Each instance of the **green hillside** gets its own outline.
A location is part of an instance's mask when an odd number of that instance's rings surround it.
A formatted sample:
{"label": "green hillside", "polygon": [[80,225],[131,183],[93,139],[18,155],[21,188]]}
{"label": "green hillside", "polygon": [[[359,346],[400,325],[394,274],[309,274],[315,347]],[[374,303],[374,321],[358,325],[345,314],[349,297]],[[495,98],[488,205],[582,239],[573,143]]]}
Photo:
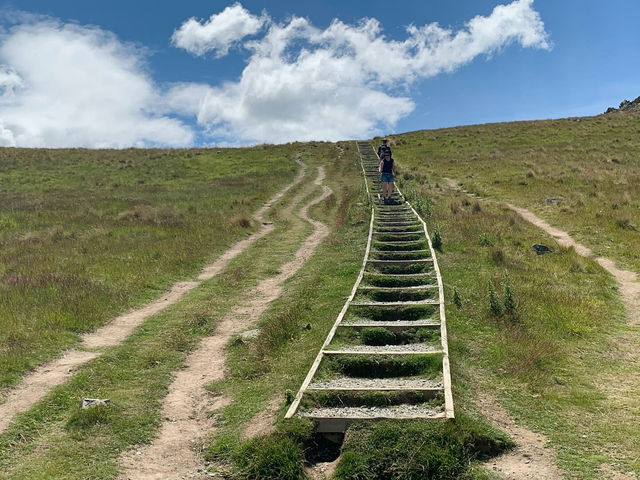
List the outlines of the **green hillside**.
{"label": "green hillside", "polygon": [[[101,326],[120,313],[157,297],[176,281],[189,280],[236,241],[261,228],[250,216],[269,198],[293,180],[300,168],[294,161],[297,156],[308,166],[305,178],[266,213],[275,231],[252,245],[216,277],[206,281],[169,308],[148,318],[123,344],[107,348],[0,433],[0,478],[118,478],[121,454],[153,440],[163,422],[162,402],[175,373],[184,368],[186,357],[261,280],[276,275],[312,230],[298,213],[322,188],[313,182],[321,165],[333,194],[309,212],[329,227],[329,235],[257,321],[258,334],[250,338],[233,337],[226,350],[225,379],[206,386],[212,397],[229,401],[211,414],[215,424],[202,451],[210,472],[221,478],[304,478],[304,467],[337,454],[311,434],[308,422],[288,422],[282,418],[352,287],[362,263],[370,212],[355,142],[315,143],[235,149],[95,151],[0,149],[0,391],[4,395],[27,372],[79,342],[79,335]],[[443,243],[438,258],[444,282],[456,422],[438,423],[416,421],[353,424],[347,432],[334,479],[500,479],[487,461],[514,445],[507,435],[488,425],[487,397],[502,406],[519,424],[545,436],[566,479],[632,478],[615,475],[640,475],[639,401],[640,332],[631,326],[615,280],[591,258],[581,257],[506,207],[505,202],[527,208],[619,266],[640,273],[639,237],[640,114],[621,112],[596,117],[481,125],[390,135],[402,190]],[[112,399],[110,407],[95,412],[80,410],[81,399],[87,396]],[[247,433],[263,414],[271,427],[251,439]],[[547,244],[554,252],[539,257],[530,246]],[[458,184],[482,198],[471,198],[454,186]]]}

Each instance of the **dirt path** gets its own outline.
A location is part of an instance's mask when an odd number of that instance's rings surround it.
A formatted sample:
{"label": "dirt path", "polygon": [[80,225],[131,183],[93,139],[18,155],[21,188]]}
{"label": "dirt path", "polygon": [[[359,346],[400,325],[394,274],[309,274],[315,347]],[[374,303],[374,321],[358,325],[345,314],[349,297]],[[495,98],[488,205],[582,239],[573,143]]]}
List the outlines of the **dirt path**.
{"label": "dirt path", "polygon": [[[621,293],[622,298],[629,316],[629,325],[640,325],[640,282],[638,282],[638,275],[634,272],[619,269],[614,261],[605,257],[594,257],[594,260],[599,264],[616,279]],[[570,248],[572,246],[579,255],[590,258],[594,256],[591,249],[577,242],[566,232],[552,226],[529,210],[524,208],[518,207],[510,203],[503,203],[526,220],[544,231],[555,238],[559,245]],[[456,180],[445,178],[447,183],[450,188],[462,191],[468,195],[476,198],[480,198],[475,195],[470,193],[460,186]]]}
{"label": "dirt path", "polygon": [[[563,478],[555,466],[555,455],[551,452],[540,449],[546,441],[544,437],[517,425],[501,407],[493,400],[485,397],[480,400],[484,412],[492,422],[513,436],[519,447],[513,452],[502,456],[491,462],[494,469],[514,480],[536,478],[545,479]],[[636,273],[619,269],[614,261],[605,257],[594,257],[591,249],[577,242],[566,232],[552,226],[529,210],[509,203],[498,202],[507,206],[526,220],[555,238],[561,246],[572,248],[583,257],[592,258],[614,277],[618,284],[623,302],[629,317],[629,325],[640,325],[640,284]],[[607,393],[616,397],[622,396],[621,392],[617,391],[610,392],[612,386],[624,384],[625,395],[637,391],[637,385],[628,383],[630,379],[609,379]],[[609,466],[602,464],[603,478],[631,478],[612,470],[608,471]],[[474,198],[482,198],[469,192],[460,186],[456,180],[445,178],[449,187],[461,191]],[[636,349],[625,344],[625,348],[629,353],[629,361],[638,363]],[[542,464],[541,473],[528,467],[534,464]],[[543,476],[556,474],[557,476]]]}
{"label": "dirt path", "polygon": [[547,440],[543,435],[535,433],[528,429],[518,425],[506,411],[491,396],[479,394],[476,397],[476,403],[480,409],[490,422],[501,430],[508,432],[518,446],[512,451],[487,462],[487,467],[511,480],[531,479],[542,480],[557,480],[565,478],[556,465],[556,455],[554,450],[545,447]]}
{"label": "dirt path", "polygon": [[0,433],[8,427],[15,415],[27,411],[53,388],[70,378],[78,367],[100,355],[100,351],[88,351],[84,349],[102,348],[114,346],[126,339],[144,320],[175,303],[187,293],[197,287],[203,281],[211,278],[220,273],[230,261],[244,251],[247,247],[273,230],[273,225],[265,221],[263,217],[266,211],[292,188],[301,182],[306,172],[306,166],[297,156],[295,160],[301,168],[294,181],[277,193],[253,215],[253,219],[262,224],[260,230],[233,245],[213,262],[205,266],[195,281],[184,281],[176,283],[158,299],[142,307],[120,315],[107,324],[90,333],[83,335],[82,341],[78,347],[67,351],[60,357],[44,364],[25,376],[19,384],[2,395],[4,400],[0,405]]}
{"label": "dirt path", "polygon": [[[168,480],[194,478],[206,478],[201,454],[206,435],[214,428],[212,413],[227,404],[226,400],[208,393],[204,387],[208,384],[223,378],[226,358],[223,351],[233,336],[252,326],[273,300],[281,295],[284,282],[301,268],[328,234],[328,228],[320,222],[309,218],[307,210],[331,195],[331,189],[324,185],[322,193],[303,207],[297,215],[313,225],[314,229],[295,253],[294,259],[282,265],[277,275],[264,279],[244,296],[244,301],[220,322],[214,335],[203,339],[197,349],[188,356],[186,368],[177,373],[164,402],[162,415],[165,420],[161,426],[155,440],[149,445],[122,455],[120,462],[123,479],[159,479]],[[320,166],[315,183],[318,187],[324,180],[324,170]]]}

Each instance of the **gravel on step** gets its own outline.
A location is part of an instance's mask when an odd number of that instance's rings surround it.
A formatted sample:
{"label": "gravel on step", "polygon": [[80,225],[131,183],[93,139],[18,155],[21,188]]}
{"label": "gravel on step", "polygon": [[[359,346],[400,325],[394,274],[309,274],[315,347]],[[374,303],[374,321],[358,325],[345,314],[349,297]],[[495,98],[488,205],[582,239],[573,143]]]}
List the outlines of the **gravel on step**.
{"label": "gravel on step", "polygon": [[440,414],[444,411],[442,406],[406,405],[407,404],[380,408],[382,407],[344,407],[330,408],[326,407],[320,408],[315,408],[307,411],[299,412],[303,416],[329,418],[374,418],[387,417],[394,418],[431,417]]}
{"label": "gravel on step", "polygon": [[418,389],[429,388],[443,388],[442,378],[426,379],[428,378],[413,379],[391,378],[375,378],[371,379],[365,378],[348,378],[344,377],[325,381],[315,382],[309,385],[309,388],[370,388],[374,389],[387,388],[414,388]]}
{"label": "gravel on step", "polygon": [[353,345],[328,348],[328,350],[344,350],[361,352],[365,353],[372,352],[382,352],[386,351],[397,352],[401,351],[404,352],[431,352],[442,348],[423,343],[413,343],[415,344],[391,345],[376,346],[362,345]]}

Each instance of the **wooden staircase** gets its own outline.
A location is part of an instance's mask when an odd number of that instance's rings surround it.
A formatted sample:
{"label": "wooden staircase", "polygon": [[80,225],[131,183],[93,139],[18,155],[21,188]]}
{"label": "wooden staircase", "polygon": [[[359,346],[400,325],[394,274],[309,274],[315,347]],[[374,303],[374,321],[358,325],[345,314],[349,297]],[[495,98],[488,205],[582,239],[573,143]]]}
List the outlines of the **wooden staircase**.
{"label": "wooden staircase", "polygon": [[377,157],[370,142],[357,142],[367,189],[372,201],[370,225],[366,250],[361,270],[351,293],[336,320],[287,413],[286,419],[296,415],[315,419],[318,432],[342,432],[354,420],[387,418],[400,419],[446,419],[454,417],[449,364],[443,285],[435,253],[424,221],[396,187],[391,204],[385,205],[381,202]]}

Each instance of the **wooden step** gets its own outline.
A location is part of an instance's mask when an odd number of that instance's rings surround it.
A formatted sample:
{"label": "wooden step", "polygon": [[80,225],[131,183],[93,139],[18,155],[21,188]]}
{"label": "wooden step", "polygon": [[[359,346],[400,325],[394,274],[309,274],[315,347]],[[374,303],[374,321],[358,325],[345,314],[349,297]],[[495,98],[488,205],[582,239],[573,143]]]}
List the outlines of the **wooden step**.
{"label": "wooden step", "polygon": [[408,320],[402,321],[374,321],[352,322],[341,322],[338,326],[348,328],[364,328],[383,327],[392,330],[396,329],[419,328],[439,328],[441,324],[439,322],[430,320],[416,320],[412,321]]}
{"label": "wooden step", "polygon": [[399,278],[406,277],[427,276],[436,277],[436,275],[432,272],[406,273],[402,274],[398,273],[384,273],[370,272],[366,272],[366,276],[375,276],[388,278],[392,278],[399,277]]}
{"label": "wooden step", "polygon": [[350,306],[365,307],[400,307],[404,306],[425,305],[438,305],[440,304],[439,300],[427,299],[423,300],[418,300],[395,302],[352,302]]}
{"label": "wooden step", "polygon": [[358,291],[369,291],[392,292],[408,290],[412,291],[421,290],[437,289],[439,285],[430,285],[427,284],[423,285],[414,286],[398,287],[388,287],[366,286],[360,286]]}
{"label": "wooden step", "polygon": [[375,230],[374,229],[373,234],[380,235],[391,235],[395,236],[404,235],[413,235],[420,234],[424,235],[424,230],[420,230],[398,231],[383,231]]}
{"label": "wooden step", "polygon": [[430,355],[441,354],[444,352],[441,350],[432,350],[416,351],[400,350],[396,351],[386,350],[374,351],[352,350],[345,349],[341,350],[328,350],[326,349],[321,352],[326,355],[375,355],[373,356],[381,355],[385,355],[400,356],[405,355],[409,356],[422,355]]}
{"label": "wooden step", "polygon": [[434,259],[428,258],[420,258],[422,259],[402,260],[403,259],[390,260],[368,259],[367,262],[368,263],[387,265],[395,265],[393,264],[400,265],[416,264],[425,263],[432,263]]}

